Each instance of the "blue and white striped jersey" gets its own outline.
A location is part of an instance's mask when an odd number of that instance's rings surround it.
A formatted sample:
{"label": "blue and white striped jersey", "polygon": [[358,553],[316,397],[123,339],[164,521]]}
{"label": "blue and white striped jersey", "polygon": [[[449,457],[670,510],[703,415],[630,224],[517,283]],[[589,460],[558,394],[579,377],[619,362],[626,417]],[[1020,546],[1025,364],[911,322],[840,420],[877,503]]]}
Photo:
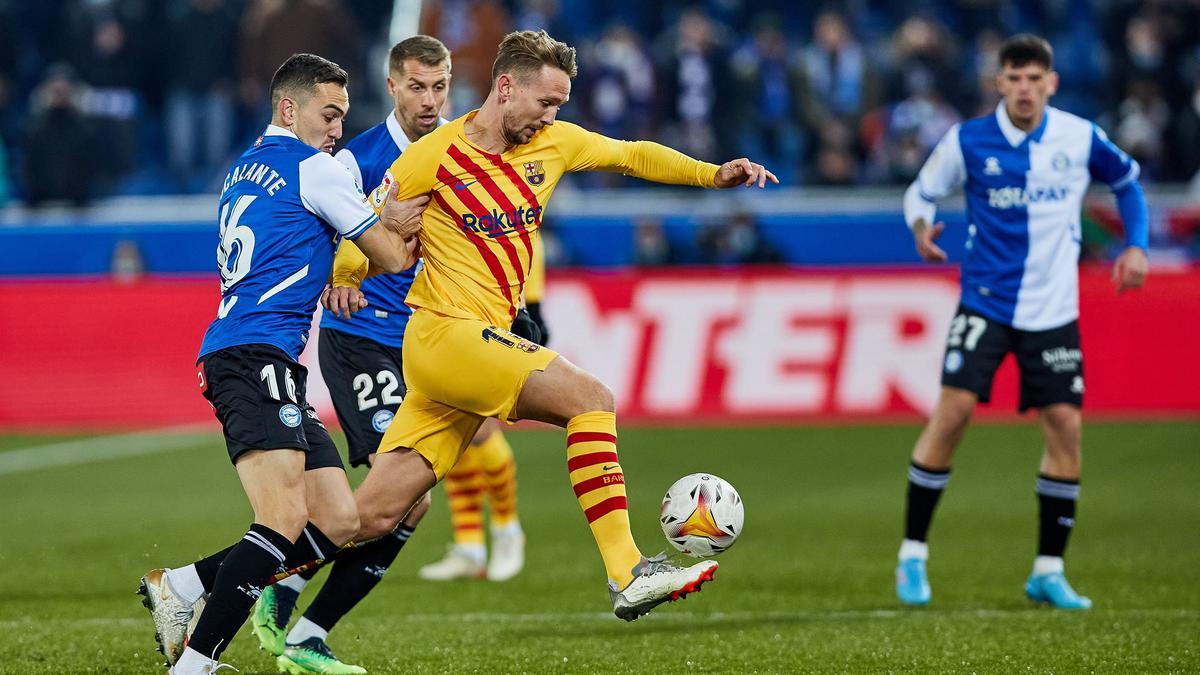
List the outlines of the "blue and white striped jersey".
{"label": "blue and white striped jersey", "polygon": [[[331,312],[323,312],[320,324],[321,328],[335,330],[369,339],[391,347],[401,347],[405,330],[413,310],[403,303],[417,272],[418,265],[396,274],[383,274],[370,277],[363,281],[361,289],[368,302],[368,307],[352,315],[351,319],[343,319]],[[380,184],[387,169],[411,143],[392,112],[385,120],[352,139],[334,156],[350,170],[365,192],[369,192]]]}
{"label": "blue and white striped jersey", "polygon": [[205,333],[199,356],[236,345],[267,344],[275,346],[297,359],[307,340],[312,316],[332,268],[336,237],[356,238],[379,220],[349,171],[331,156],[300,141],[291,131],[272,125],[235,163],[225,179],[219,206],[220,241],[217,250],[222,297],[217,316]]}
{"label": "blue and white striped jersey", "polygon": [[961,273],[961,304],[995,321],[1023,330],[1044,330],[1064,325],[1078,318],[1078,260],[1080,249],[1082,200],[1093,177],[1109,185],[1118,196],[1129,244],[1145,247],[1148,227],[1144,201],[1137,183],[1139,164],[1115,146],[1094,123],[1048,106],[1039,127],[1027,134],[1010,121],[1002,101],[995,113],[953,126],[944,136],[904,196],[905,217],[910,229],[919,218],[933,224],[937,201],[963,185],[969,230]]}

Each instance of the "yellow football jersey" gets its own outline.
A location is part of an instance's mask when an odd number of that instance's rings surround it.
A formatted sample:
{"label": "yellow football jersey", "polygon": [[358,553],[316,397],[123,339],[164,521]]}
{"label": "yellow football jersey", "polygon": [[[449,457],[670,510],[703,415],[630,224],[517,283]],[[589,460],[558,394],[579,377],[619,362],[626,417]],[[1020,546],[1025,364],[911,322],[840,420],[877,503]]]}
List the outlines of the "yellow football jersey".
{"label": "yellow football jersey", "polygon": [[526,281],[524,292],[524,297],[527,304],[540,303],[544,295],[546,271],[545,249],[539,236],[534,243],[534,257]]}
{"label": "yellow football jersey", "polygon": [[[698,161],[656,143],[618,141],[561,121],[540,129],[529,143],[514,147],[499,155],[480,150],[465,137],[464,126],[477,110],[441,126],[407,148],[392,165],[370,197],[374,208],[380,209],[393,183],[398,184],[400,200],[430,193],[432,199],[422,218],[421,243],[425,265],[408,293],[407,304],[453,317],[480,319],[507,328],[514,317],[539,246],[538,233],[547,204],[560,178],[569,171],[609,170],[660,182],[713,188],[718,166]],[[342,245],[334,276],[359,268],[362,253]]]}

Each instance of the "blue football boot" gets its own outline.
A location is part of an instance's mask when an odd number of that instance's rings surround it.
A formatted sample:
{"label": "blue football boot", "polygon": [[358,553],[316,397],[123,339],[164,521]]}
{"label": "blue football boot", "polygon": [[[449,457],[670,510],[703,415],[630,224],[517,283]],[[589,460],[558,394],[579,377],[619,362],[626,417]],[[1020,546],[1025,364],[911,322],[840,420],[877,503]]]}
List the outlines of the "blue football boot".
{"label": "blue football boot", "polygon": [[1046,603],[1058,609],[1073,610],[1085,610],[1091,608],[1092,603],[1089,598],[1079,595],[1068,583],[1063,573],[1058,572],[1039,575],[1031,575],[1025,584],[1025,593],[1028,598],[1039,604]]}
{"label": "blue football boot", "polygon": [[903,604],[913,606],[923,606],[929,604],[931,597],[931,589],[927,579],[926,570],[926,561],[918,558],[906,558],[899,561],[896,570],[896,595]]}

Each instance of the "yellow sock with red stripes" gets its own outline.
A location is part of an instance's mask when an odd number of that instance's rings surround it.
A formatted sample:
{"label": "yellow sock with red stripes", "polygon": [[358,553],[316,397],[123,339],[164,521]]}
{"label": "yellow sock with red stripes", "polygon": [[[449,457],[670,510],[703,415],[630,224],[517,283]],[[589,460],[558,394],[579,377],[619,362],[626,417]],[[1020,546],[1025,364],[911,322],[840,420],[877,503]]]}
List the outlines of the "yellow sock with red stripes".
{"label": "yellow sock with red stripes", "polygon": [[444,482],[450,512],[454,542],[459,545],[471,544],[481,546],[484,542],[482,503],[486,495],[486,484],[481,459],[475,447],[469,447],[463,454],[456,465],[446,475]]}
{"label": "yellow sock with red stripes", "polygon": [[589,412],[572,418],[567,425],[567,451],[569,475],[573,488],[600,550],[609,577],[622,590],[632,579],[632,568],[640,562],[641,554],[633,539],[630,528],[623,474],[616,451],[616,415],[611,412]]}
{"label": "yellow sock with red stripes", "polygon": [[511,524],[517,520],[516,506],[517,496],[516,468],[512,448],[501,431],[497,430],[477,445],[472,446],[471,451],[478,454],[487,485],[487,493],[491,510],[491,525],[495,529]]}

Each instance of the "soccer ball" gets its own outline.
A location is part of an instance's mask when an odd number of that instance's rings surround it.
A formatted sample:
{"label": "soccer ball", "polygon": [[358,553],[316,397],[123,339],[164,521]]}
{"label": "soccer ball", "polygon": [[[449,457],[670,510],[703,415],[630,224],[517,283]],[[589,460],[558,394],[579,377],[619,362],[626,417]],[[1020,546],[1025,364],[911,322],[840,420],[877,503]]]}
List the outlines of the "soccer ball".
{"label": "soccer ball", "polygon": [[728,549],[741,533],[744,519],[743,503],[740,496],[730,483],[714,475],[703,473],[694,473],[679,479],[668,490],[662,501],[660,520],[665,536],[673,546],[688,555],[699,558],[711,557]]}

